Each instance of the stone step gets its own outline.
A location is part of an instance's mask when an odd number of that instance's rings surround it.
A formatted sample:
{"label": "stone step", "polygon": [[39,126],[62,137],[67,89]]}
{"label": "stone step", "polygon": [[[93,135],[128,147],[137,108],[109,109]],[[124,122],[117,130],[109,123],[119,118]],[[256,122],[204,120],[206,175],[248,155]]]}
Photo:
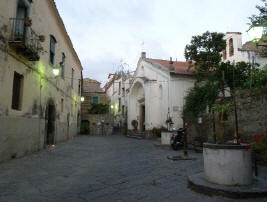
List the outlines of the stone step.
{"label": "stone step", "polygon": [[145,133],[143,132],[136,132],[136,133],[130,130],[129,129],[127,137],[138,139],[145,139]]}

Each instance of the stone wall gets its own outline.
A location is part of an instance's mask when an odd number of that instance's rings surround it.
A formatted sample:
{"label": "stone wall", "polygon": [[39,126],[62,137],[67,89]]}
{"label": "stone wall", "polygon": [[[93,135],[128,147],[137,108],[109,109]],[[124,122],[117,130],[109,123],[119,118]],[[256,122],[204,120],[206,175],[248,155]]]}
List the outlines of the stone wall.
{"label": "stone wall", "polygon": [[[252,91],[241,91],[237,93],[237,108],[239,131],[240,137],[242,142],[248,142],[252,141],[255,134],[267,134],[267,88],[265,88]],[[195,140],[199,140],[213,142],[214,139],[213,130],[212,114],[205,114],[203,118],[202,124],[198,124],[196,119],[192,119],[188,121],[188,139],[189,143],[193,143]],[[216,135],[217,143],[220,143],[234,139],[235,125],[234,110],[232,109],[226,121],[222,121],[216,116],[215,121]]]}
{"label": "stone wall", "polygon": [[[88,120],[89,122],[90,131],[90,135],[111,135],[113,132],[113,116],[110,114],[86,114],[88,115],[84,116],[82,120]],[[101,121],[104,120],[104,122]]]}

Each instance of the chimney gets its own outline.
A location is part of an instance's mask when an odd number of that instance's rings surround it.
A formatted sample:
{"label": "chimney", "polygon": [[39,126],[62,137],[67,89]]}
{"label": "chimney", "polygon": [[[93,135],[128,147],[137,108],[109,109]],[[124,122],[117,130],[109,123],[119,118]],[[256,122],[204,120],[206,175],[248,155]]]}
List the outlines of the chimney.
{"label": "chimney", "polygon": [[146,52],[142,52],[141,54],[141,58],[144,59],[146,59]]}
{"label": "chimney", "polygon": [[172,57],[170,57],[170,61],[169,62],[170,66],[169,67],[170,71],[174,71],[173,60],[172,62]]}

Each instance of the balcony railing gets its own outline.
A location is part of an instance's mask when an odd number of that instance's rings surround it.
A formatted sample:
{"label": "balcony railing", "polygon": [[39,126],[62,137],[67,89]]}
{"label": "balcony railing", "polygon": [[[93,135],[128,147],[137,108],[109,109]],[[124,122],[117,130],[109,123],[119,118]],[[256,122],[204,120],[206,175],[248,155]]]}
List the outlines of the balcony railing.
{"label": "balcony railing", "polygon": [[11,35],[9,41],[10,46],[14,48],[17,52],[21,53],[27,58],[32,61],[36,61],[39,60],[40,56],[39,55],[39,51],[41,47],[39,37],[30,26],[27,26],[24,21],[24,19],[18,18],[12,18],[10,19],[11,23]]}

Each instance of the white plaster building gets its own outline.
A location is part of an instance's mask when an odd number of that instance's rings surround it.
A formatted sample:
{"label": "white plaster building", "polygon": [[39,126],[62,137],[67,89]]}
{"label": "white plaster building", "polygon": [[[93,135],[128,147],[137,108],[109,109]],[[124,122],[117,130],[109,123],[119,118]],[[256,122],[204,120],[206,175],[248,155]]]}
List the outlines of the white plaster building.
{"label": "white plaster building", "polygon": [[120,72],[121,73],[109,74],[108,80],[109,79],[108,83],[105,85],[105,89],[111,109],[110,107],[110,113],[113,115],[114,119],[114,126],[120,127],[121,126],[125,123],[127,123],[128,105],[128,97],[129,89],[132,77],[132,73],[128,73]]}
{"label": "white plaster building", "polygon": [[[10,159],[20,157],[33,152],[38,151],[47,146],[71,139],[79,133],[80,127],[80,108],[82,72],[82,66],[79,58],[74,48],[53,0],[42,0],[38,1],[22,0],[1,0],[0,5],[0,115],[0,162]],[[56,78],[52,71],[56,66],[59,74]]]}
{"label": "white plaster building", "polygon": [[183,121],[181,116],[184,102],[184,97],[187,93],[188,89],[194,86],[195,80],[193,76],[193,68],[189,69],[189,62],[180,62],[146,58],[146,53],[143,52],[138,62],[137,67],[130,86],[128,98],[128,128],[133,129],[131,124],[132,120],[138,120],[138,129],[141,131],[150,130],[156,127],[158,128],[162,126],[167,127],[166,123],[167,117],[171,117],[174,124],[173,127],[178,128],[183,126]]}
{"label": "white plaster building", "polygon": [[240,32],[227,32],[224,38],[226,41],[226,45],[227,43],[226,49],[223,53],[223,61],[238,62],[244,61],[249,63],[254,64],[258,63],[260,65],[259,68],[263,68],[267,63],[267,59],[263,57],[262,58],[260,54],[261,52],[263,47],[259,46],[258,46],[254,43],[250,41],[242,45],[242,33]]}

